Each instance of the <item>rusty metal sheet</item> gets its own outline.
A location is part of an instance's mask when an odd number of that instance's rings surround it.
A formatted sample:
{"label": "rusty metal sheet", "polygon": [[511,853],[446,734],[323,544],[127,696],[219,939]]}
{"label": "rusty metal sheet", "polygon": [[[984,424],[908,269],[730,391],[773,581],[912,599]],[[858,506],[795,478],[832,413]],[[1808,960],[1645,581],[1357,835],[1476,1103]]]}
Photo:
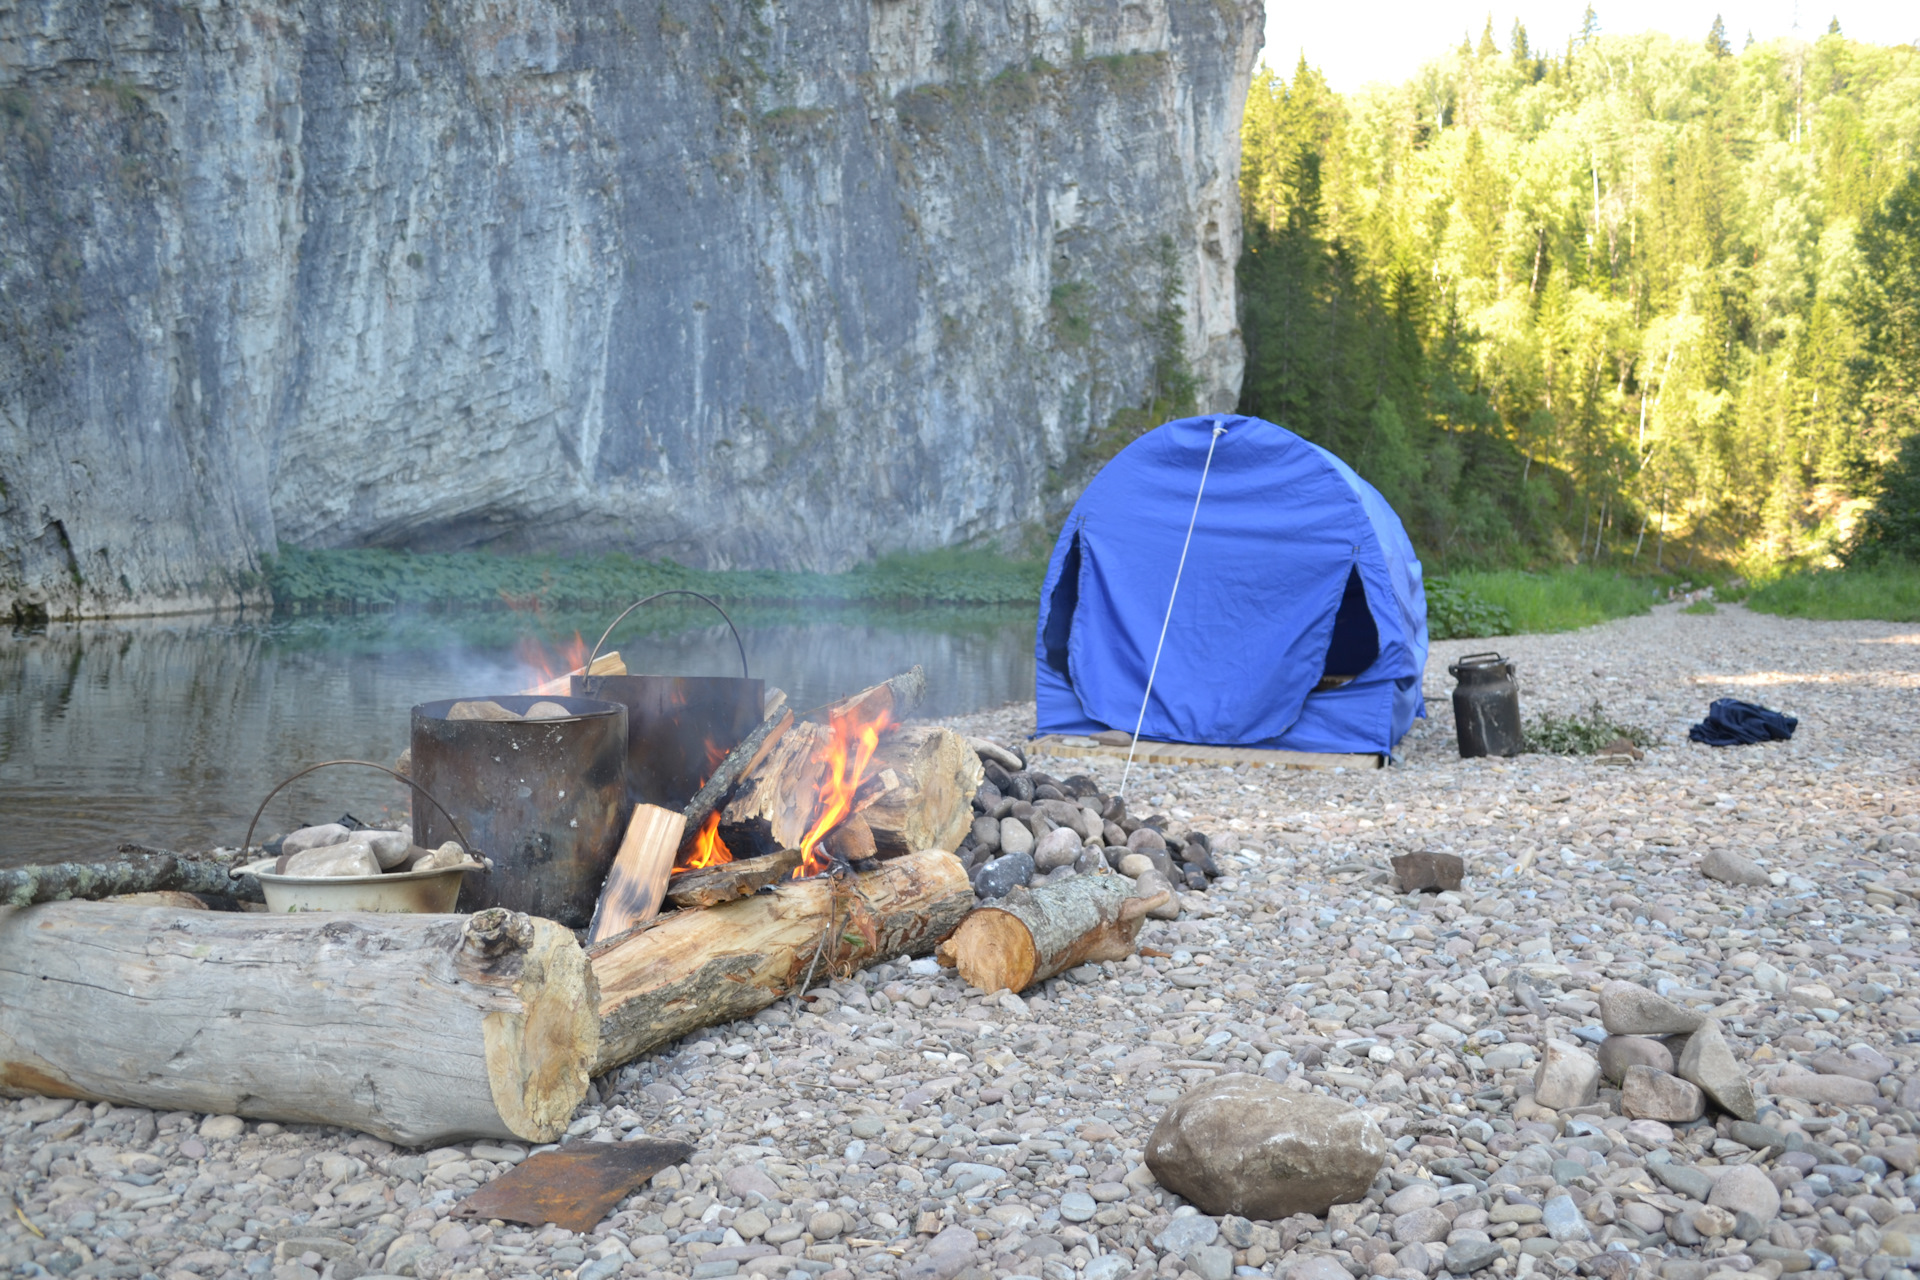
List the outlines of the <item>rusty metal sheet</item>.
{"label": "rusty metal sheet", "polygon": [[694,1148],[686,1142],[641,1139],[622,1142],[582,1142],[535,1154],[469,1196],[451,1212],[456,1216],[479,1220],[498,1219],[537,1227],[550,1222],[576,1233],[587,1233],[639,1186],[662,1169],[688,1160]]}

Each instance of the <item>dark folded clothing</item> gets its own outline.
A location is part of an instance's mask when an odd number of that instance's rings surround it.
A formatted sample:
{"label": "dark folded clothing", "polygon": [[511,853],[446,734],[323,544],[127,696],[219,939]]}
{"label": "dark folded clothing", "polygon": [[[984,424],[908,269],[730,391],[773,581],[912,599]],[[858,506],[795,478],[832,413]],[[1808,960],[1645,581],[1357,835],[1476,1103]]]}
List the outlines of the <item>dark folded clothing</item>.
{"label": "dark folded clothing", "polygon": [[1705,721],[1692,727],[1688,735],[1692,741],[1713,746],[1743,745],[1791,738],[1798,724],[1797,718],[1755,704],[1733,699],[1718,699],[1711,704]]}

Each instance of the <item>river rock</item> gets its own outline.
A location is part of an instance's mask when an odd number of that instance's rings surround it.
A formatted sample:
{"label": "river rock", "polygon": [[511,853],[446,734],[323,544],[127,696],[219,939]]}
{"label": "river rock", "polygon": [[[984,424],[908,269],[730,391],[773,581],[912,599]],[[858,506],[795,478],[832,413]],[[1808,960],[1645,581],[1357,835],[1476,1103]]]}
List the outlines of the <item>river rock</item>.
{"label": "river rock", "polygon": [[1599,1001],[1602,1022],[1609,1035],[1663,1035],[1690,1032],[1700,1024],[1701,1017],[1646,988],[1628,982],[1610,982],[1601,990]]}
{"label": "river rock", "polygon": [[1742,1120],[1753,1120],[1757,1112],[1753,1091],[1727,1043],[1716,1018],[1707,1017],[1689,1037],[1679,1059],[1677,1070],[1679,1076],[1700,1088],[1717,1106]]}
{"label": "river rock", "polygon": [[1753,861],[1723,848],[1708,851],[1701,864],[1702,874],[1711,879],[1733,885],[1753,887],[1770,886],[1769,873]]}
{"label": "river rock", "polygon": [[995,899],[1003,897],[1015,887],[1028,884],[1035,874],[1035,862],[1027,852],[1010,852],[988,862],[977,874],[973,882],[976,894],[983,899]]}
{"label": "river rock", "polygon": [[1000,820],[1000,831],[999,848],[1006,854],[1030,854],[1036,844],[1032,831],[1018,818],[1008,817]]}
{"label": "river rock", "polygon": [[529,706],[523,717],[527,720],[551,720],[571,717],[575,714],[562,704],[549,700],[542,700]]}
{"label": "river rock", "polygon": [[348,843],[366,845],[382,870],[391,870],[414,856],[411,836],[408,832],[366,829],[355,833]]}
{"label": "river rock", "polygon": [[996,852],[1000,850],[1001,830],[1001,822],[985,814],[975,816],[972,826],[972,835],[976,846]]}
{"label": "river rock", "polygon": [[1573,1045],[1551,1040],[1546,1043],[1535,1075],[1535,1103],[1554,1110],[1563,1110],[1589,1104],[1596,1099],[1601,1066],[1595,1059]]}
{"label": "river rock", "polygon": [[493,700],[465,700],[452,704],[445,717],[449,721],[516,721],[523,718]]}
{"label": "river rock", "polygon": [[286,858],[281,874],[300,877],[329,878],[380,875],[381,867],[372,850],[364,844],[350,842],[313,849]]}
{"label": "river rock", "polygon": [[1620,1106],[1628,1117],[1652,1119],[1670,1123],[1688,1123],[1704,1115],[1705,1100],[1701,1090],[1691,1083],[1678,1077],[1643,1066],[1633,1066],[1625,1073]]}
{"label": "river rock", "polygon": [[954,1224],[943,1229],[929,1242],[923,1252],[900,1272],[901,1280],[950,1280],[971,1263],[978,1249],[978,1238],[972,1230]]}
{"label": "river rock", "polygon": [[1438,1208],[1422,1208],[1400,1214],[1394,1218],[1392,1225],[1393,1240],[1400,1243],[1427,1243],[1444,1241],[1452,1230],[1452,1219]]}
{"label": "river rock", "polygon": [[281,844],[281,854],[292,855],[312,849],[344,843],[353,833],[345,826],[336,822],[297,829],[283,837]]}
{"label": "river rock", "polygon": [[1464,859],[1456,855],[1430,851],[1419,851],[1392,857],[1392,864],[1398,887],[1401,893],[1454,891],[1461,887],[1465,869]]}
{"label": "river rock", "polygon": [[1200,1214],[1190,1214],[1173,1218],[1153,1239],[1155,1247],[1170,1255],[1183,1258],[1193,1250],[1213,1243],[1219,1237],[1219,1227],[1214,1218]]}
{"label": "river rock", "polygon": [[1816,1057],[1810,1065],[1820,1074],[1841,1075],[1876,1083],[1891,1071],[1895,1065],[1892,1060],[1866,1044],[1856,1044],[1844,1052],[1829,1051]]}
{"label": "river rock", "polygon": [[1071,828],[1063,826],[1045,834],[1034,844],[1032,855],[1036,869],[1042,872],[1048,872],[1060,867],[1070,866],[1076,861],[1083,847],[1079,834]]}
{"label": "river rock", "polygon": [[1749,1213],[1764,1227],[1778,1216],[1781,1203],[1780,1192],[1763,1170],[1751,1164],[1726,1166],[1715,1181],[1707,1203],[1733,1214]]}
{"label": "river rock", "polygon": [[1673,1054],[1663,1043],[1646,1037],[1618,1035],[1609,1037],[1599,1045],[1598,1058],[1604,1077],[1617,1085],[1623,1081],[1626,1070],[1635,1065],[1645,1066],[1667,1073],[1672,1073],[1675,1066]]}
{"label": "river rock", "polygon": [[1105,860],[1101,849],[1095,846],[1083,846],[1072,865],[1075,871],[1080,874],[1090,874],[1101,870],[1105,865]]}
{"label": "river rock", "polygon": [[1277,1220],[1297,1213],[1324,1214],[1330,1205],[1361,1200],[1388,1156],[1387,1142],[1374,1120],[1352,1106],[1321,1095],[1299,1093],[1262,1077],[1229,1074],[1203,1084],[1180,1097],[1156,1125],[1146,1144],[1146,1163],[1158,1181],[1209,1214],[1231,1213],[1257,1220]]}
{"label": "river rock", "polygon": [[1129,835],[1126,842],[1128,849],[1138,852],[1144,852],[1148,850],[1156,850],[1164,852],[1166,848],[1166,841],[1161,832],[1152,827],[1142,826]]}
{"label": "river rock", "polygon": [[1810,1074],[1777,1075],[1769,1084],[1769,1090],[1774,1095],[1801,1099],[1805,1101],[1846,1106],[1870,1104],[1880,1098],[1877,1086],[1870,1082],[1842,1075],[1818,1075]]}
{"label": "river rock", "polygon": [[1710,1198],[1714,1183],[1708,1175],[1693,1167],[1672,1162],[1664,1164],[1648,1164],[1645,1168],[1654,1179],[1674,1191],[1704,1203]]}

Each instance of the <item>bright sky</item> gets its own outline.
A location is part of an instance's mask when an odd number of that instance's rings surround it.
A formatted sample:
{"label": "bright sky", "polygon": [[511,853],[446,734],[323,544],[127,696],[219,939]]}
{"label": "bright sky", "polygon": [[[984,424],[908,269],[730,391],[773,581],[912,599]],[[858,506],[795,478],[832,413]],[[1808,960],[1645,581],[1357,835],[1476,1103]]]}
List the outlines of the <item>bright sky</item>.
{"label": "bright sky", "polygon": [[[1491,6],[1484,0],[1389,0],[1331,5],[1304,0],[1267,0],[1265,62],[1290,74],[1303,48],[1310,63],[1320,68],[1336,91],[1350,92],[1374,80],[1398,81],[1409,76],[1426,60],[1459,43],[1464,31],[1476,44],[1491,7],[1497,44],[1504,52],[1516,13],[1526,25],[1530,46],[1560,51],[1579,27],[1587,0],[1542,0],[1517,9],[1511,0]],[[1911,0],[1639,0],[1593,0],[1604,34],[1628,34],[1656,28],[1679,37],[1704,40],[1718,12],[1737,51],[1750,30],[1758,41],[1789,34],[1797,28],[1809,40],[1825,32],[1830,19],[1837,16],[1845,35],[1882,44],[1920,43],[1920,7]]]}

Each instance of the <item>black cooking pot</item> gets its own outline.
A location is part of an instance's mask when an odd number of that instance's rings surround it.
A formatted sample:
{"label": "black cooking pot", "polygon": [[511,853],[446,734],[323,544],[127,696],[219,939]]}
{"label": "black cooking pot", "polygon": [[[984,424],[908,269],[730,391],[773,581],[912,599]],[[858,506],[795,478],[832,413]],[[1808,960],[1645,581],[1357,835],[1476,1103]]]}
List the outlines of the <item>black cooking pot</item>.
{"label": "black cooking pot", "polygon": [[667,596],[682,595],[701,600],[719,612],[734,637],[744,671],[741,677],[682,677],[651,675],[572,676],[570,687],[574,696],[614,702],[627,708],[627,786],[631,801],[681,810],[725,756],[763,720],[764,681],[749,677],[744,645],[730,618],[717,602],[697,592],[672,589],[638,600],[615,618],[597,642],[587,664],[589,669],[615,627],[638,607]]}

